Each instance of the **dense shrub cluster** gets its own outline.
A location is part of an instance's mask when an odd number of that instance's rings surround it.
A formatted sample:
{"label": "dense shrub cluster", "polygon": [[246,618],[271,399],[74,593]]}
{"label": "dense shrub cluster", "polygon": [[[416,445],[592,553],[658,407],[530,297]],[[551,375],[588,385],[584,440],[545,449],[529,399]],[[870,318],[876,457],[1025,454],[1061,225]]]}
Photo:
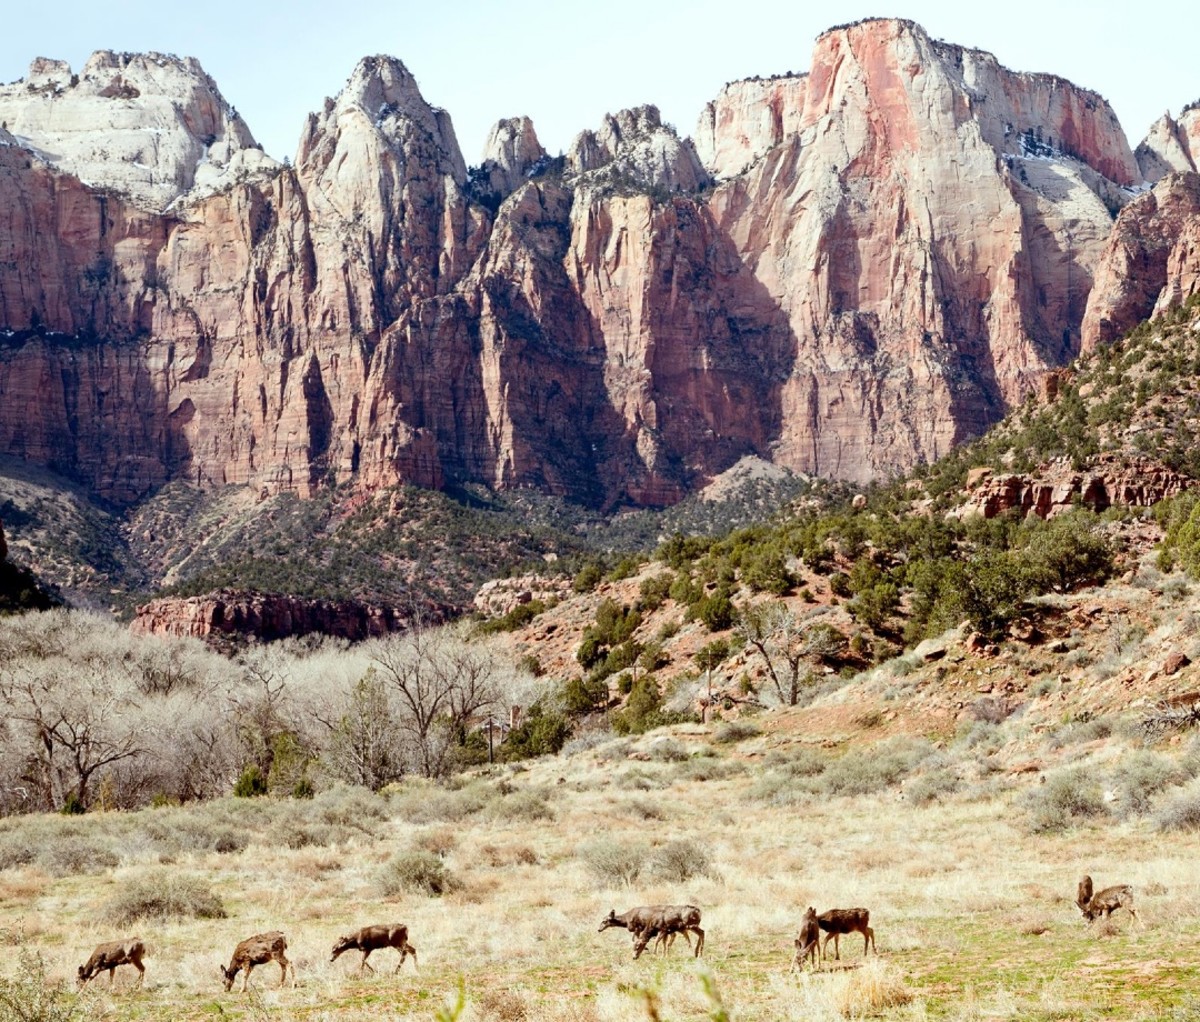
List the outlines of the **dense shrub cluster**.
{"label": "dense shrub cluster", "polygon": [[163,921],[187,918],[218,919],[227,915],[219,897],[201,879],[170,870],[157,871],[125,880],[114,897],[105,906],[104,915],[115,927],[131,926],[139,921],[148,919]]}
{"label": "dense shrub cluster", "polygon": [[377,886],[384,896],[392,897],[404,894],[421,894],[431,897],[439,896],[453,891],[458,882],[439,856],[423,849],[398,854],[387,862],[377,877]]}

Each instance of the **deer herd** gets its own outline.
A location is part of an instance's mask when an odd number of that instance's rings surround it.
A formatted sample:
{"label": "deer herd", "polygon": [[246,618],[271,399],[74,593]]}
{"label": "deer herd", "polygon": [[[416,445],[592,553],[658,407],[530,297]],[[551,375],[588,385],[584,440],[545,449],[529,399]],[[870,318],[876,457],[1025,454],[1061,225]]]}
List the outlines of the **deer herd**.
{"label": "deer herd", "polygon": [[[699,957],[706,941],[699,908],[691,904],[639,906],[619,915],[613,910],[600,922],[600,933],[611,927],[624,928],[632,935],[634,960],[638,959],[652,939],[656,950],[666,952],[681,933],[691,949],[691,936],[696,937],[693,955]],[[868,908],[831,909],[818,915],[811,905],[804,913],[794,942],[795,950],[790,971],[802,970],[808,960],[816,970],[827,956],[828,942],[834,941],[835,960],[840,960],[839,937],[855,933],[864,937],[864,958],[876,946]],[[281,968],[280,987],[285,984],[290,970],[294,987],[295,971],[285,953],[289,945],[283,931],[270,931],[244,939],[235,948],[228,967],[220,966],[225,990],[230,991],[238,975],[242,973],[242,992],[246,991],[254,967],[275,961]],[[401,924],[365,926],[338,939],[332,947],[330,963],[349,950],[362,951],[357,971],[374,970],[367,961],[373,951],[394,947],[398,952],[397,973],[410,955],[416,969],[418,952],[408,940],[408,928]],[[108,972],[111,988],[117,967],[132,964],[140,973],[135,985],[140,988],[144,979],[145,944],[139,937],[99,944],[78,971],[77,981],[80,988],[101,972]],[[1091,876],[1084,876],[1078,884],[1076,902],[1088,924],[1099,918],[1106,919],[1122,907],[1141,925],[1133,904],[1133,893],[1130,885],[1114,885],[1095,893]]]}

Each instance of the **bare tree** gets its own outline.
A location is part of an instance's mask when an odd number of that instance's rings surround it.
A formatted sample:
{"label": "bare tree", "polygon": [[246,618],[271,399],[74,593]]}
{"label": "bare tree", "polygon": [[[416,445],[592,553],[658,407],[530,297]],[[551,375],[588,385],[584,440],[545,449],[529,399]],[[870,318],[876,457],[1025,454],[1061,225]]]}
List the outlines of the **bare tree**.
{"label": "bare tree", "polygon": [[382,640],[372,645],[368,654],[395,698],[397,724],[409,741],[417,770],[426,777],[443,776],[450,764],[450,757],[455,739],[461,740],[470,724],[495,709],[500,693],[501,669],[496,657],[485,647],[467,642],[460,631],[450,628],[428,629],[419,625],[407,634]]}
{"label": "bare tree", "polygon": [[812,654],[804,640],[806,630],[791,611],[783,603],[773,602],[750,608],[742,614],[738,629],[741,638],[762,656],[777,697],[787,705],[796,705],[804,689],[812,684],[814,679],[808,660]]}
{"label": "bare tree", "polygon": [[27,661],[0,672],[0,700],[11,726],[26,749],[20,780],[29,785],[44,809],[58,809],[72,803],[82,808],[91,804],[93,779],[105,768],[143,753],[141,728],[130,717],[130,692],[111,675],[54,660],[46,662]]}
{"label": "bare tree", "polygon": [[318,708],[312,710],[314,717],[325,726],[329,733],[324,759],[334,774],[344,781],[365,786],[375,791],[404,774],[404,766],[400,748],[401,743],[400,730],[391,702],[389,689],[372,666],[336,704],[332,713],[327,713]]}

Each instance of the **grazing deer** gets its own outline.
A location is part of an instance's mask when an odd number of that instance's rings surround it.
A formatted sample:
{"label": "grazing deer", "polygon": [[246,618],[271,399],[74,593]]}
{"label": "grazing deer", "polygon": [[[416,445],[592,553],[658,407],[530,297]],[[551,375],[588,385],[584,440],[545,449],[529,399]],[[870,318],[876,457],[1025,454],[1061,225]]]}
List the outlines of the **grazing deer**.
{"label": "grazing deer", "polygon": [[869,910],[862,908],[851,909],[832,909],[820,914],[817,918],[819,928],[827,932],[822,949],[822,958],[827,957],[827,946],[831,938],[835,944],[835,959],[840,961],[839,944],[839,936],[859,931],[864,937],[864,957],[868,952],[868,948],[875,948],[874,930],[869,925]]}
{"label": "grazing deer", "polygon": [[819,968],[820,942],[820,930],[817,915],[814,908],[810,906],[803,915],[799,929],[794,941],[796,949],[790,970],[792,972],[803,969],[804,960],[811,957],[814,969]]}
{"label": "grazing deer", "polygon": [[108,971],[110,988],[115,984],[115,969],[124,964],[132,964],[140,973],[136,984],[139,988],[143,984],[145,970],[142,961],[145,951],[145,946],[139,937],[98,944],[86,963],[78,968],[77,985],[81,988],[101,971]]}
{"label": "grazing deer", "polygon": [[697,933],[698,941],[694,954],[698,956],[703,948],[704,932],[700,927],[701,913],[697,907],[689,905],[675,906],[656,905],[636,907],[618,916],[612,909],[609,914],[601,923],[599,933],[610,927],[620,927],[629,930],[633,938],[635,959],[639,957],[652,937],[657,937],[656,948],[662,946],[669,947],[677,934],[682,933],[691,948],[689,932]]}
{"label": "grazing deer", "polygon": [[272,961],[279,962],[281,969],[280,988],[284,983],[291,967],[293,987],[295,983],[295,971],[285,954],[288,945],[284,934],[280,931],[270,931],[243,940],[236,947],[228,968],[221,967],[225,991],[230,990],[239,971],[244,970],[242,992],[246,992],[251,972],[255,966]]}
{"label": "grazing deer", "polygon": [[344,952],[353,949],[361,950],[362,954],[358,972],[368,968],[373,974],[374,970],[367,961],[372,951],[390,947],[398,949],[400,957],[394,972],[398,972],[409,954],[413,957],[415,969],[417,965],[417,951],[408,941],[408,931],[406,926],[401,924],[392,925],[373,925],[364,927],[339,939],[333,946],[330,961],[335,961]]}
{"label": "grazing deer", "polygon": [[668,949],[678,934],[682,933],[690,946],[690,933],[697,934],[697,943],[694,950],[694,956],[698,957],[702,952],[705,939],[705,931],[700,927],[701,912],[698,907],[690,905],[655,906],[646,926],[635,943],[634,956],[635,960],[642,953],[651,937],[657,936],[656,948],[663,945],[664,950]]}
{"label": "grazing deer", "polygon": [[1115,885],[1093,894],[1093,882],[1090,876],[1085,875],[1078,883],[1076,903],[1089,924],[1099,917],[1107,918],[1119,908],[1126,908],[1133,918],[1141,922],[1134,908],[1132,888],[1128,885]]}

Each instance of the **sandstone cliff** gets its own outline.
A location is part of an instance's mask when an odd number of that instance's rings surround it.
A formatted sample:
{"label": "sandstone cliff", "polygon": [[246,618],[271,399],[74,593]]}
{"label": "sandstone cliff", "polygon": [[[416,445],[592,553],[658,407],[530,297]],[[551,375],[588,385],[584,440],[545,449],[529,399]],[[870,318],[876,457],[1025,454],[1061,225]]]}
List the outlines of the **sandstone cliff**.
{"label": "sandstone cliff", "polygon": [[1118,337],[1141,322],[1200,291],[1200,173],[1168,174],[1148,193],[1137,198],[1122,210],[1103,250],[1083,322],[1083,349],[1089,350]]}
{"label": "sandstone cliff", "polygon": [[1132,458],[1110,453],[1097,456],[1085,472],[1075,470],[1068,459],[1059,459],[1040,467],[1036,473],[995,473],[989,468],[973,469],[967,480],[968,499],[959,510],[960,516],[980,515],[986,518],[993,518],[1015,510],[1025,516],[1034,515],[1045,519],[1083,505],[1097,512],[1113,507],[1149,507],[1162,500],[1179,495],[1193,484],[1193,480],[1151,458]]}
{"label": "sandstone cliff", "polygon": [[1170,172],[1198,171],[1200,156],[1200,105],[1193,105],[1183,111],[1178,121],[1167,112],[1152,126],[1147,136],[1138,147],[1135,154],[1143,177],[1151,183],[1156,182]]}
{"label": "sandstone cliff", "polygon": [[432,605],[404,608],[374,606],[348,601],[313,600],[287,596],[250,593],[217,592],[202,597],[155,600],[139,608],[130,628],[136,634],[152,634],[199,638],[217,644],[251,638],[268,641],[290,636],[318,633],[355,641],[378,637],[408,629],[417,617],[426,624],[440,623],[448,619],[447,608]]}
{"label": "sandstone cliff", "polygon": [[[874,20],[822,35],[807,76],[730,85],[707,112],[694,146],[647,107],[617,113],[578,137],[563,161],[547,160],[528,121],[502,122],[481,169],[468,173],[447,114],[426,104],[409,72],[394,58],[366,58],[306,125],[294,166],[235,171],[257,149],[195,62],[97,53],[76,84],[63,66],[39,61],[27,82],[5,87],[10,118],[0,157],[0,452],[53,466],[118,502],[134,502],[169,478],[310,494],[333,481],[369,488],[394,484],[532,486],[600,505],[671,502],[749,454],[799,470],[862,480],[933,458],[990,423],[1078,349],[1080,320],[1112,214],[1140,173],[1107,103],[1057,78],[1007,72],[989,55],[933,41],[910,21]],[[106,162],[96,139],[79,130],[50,159],[58,109],[67,123],[122,126],[122,159]],[[126,165],[169,108],[183,123],[144,180]],[[204,167],[217,168],[214,187],[201,187]]]}

